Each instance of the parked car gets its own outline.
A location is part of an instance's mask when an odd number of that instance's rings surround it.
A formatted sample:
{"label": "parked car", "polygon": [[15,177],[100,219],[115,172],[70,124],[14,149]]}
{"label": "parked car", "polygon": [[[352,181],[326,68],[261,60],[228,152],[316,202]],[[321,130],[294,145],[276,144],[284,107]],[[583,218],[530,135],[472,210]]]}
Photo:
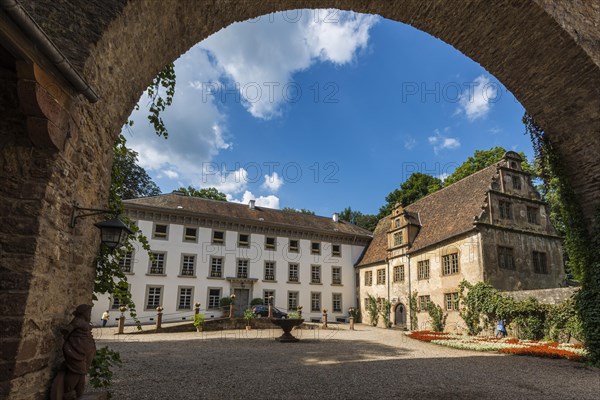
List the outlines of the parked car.
{"label": "parked car", "polygon": [[[257,318],[264,317],[268,317],[269,312],[269,308],[268,305],[257,305],[252,307],[252,310]],[[287,318],[288,314],[286,312],[282,311],[277,308],[273,306],[272,309],[272,317],[275,318]]]}

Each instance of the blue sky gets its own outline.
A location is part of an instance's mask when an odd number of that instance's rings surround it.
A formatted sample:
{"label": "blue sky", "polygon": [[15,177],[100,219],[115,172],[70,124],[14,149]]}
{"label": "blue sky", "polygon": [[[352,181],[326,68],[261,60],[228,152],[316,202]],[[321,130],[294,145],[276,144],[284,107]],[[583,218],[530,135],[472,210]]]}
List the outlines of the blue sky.
{"label": "blue sky", "polygon": [[227,194],[230,200],[246,202],[253,197],[259,205],[277,208],[289,207],[310,209],[321,215],[329,215],[348,206],[366,213],[376,213],[389,192],[396,188],[413,172],[418,171],[444,177],[476,150],[499,146],[532,155],[532,147],[521,122],[524,109],[506,88],[478,64],[442,41],[406,25],[374,16],[329,10],[311,11],[303,10],[270,15],[230,26],[195,46],[176,61],[177,87],[173,105],[163,116],[171,136],[166,140],[155,136],[146,120],[145,97],[140,100],[140,110],[133,113],[134,126],[126,135],[129,145],[139,153],[140,162],[165,194],[181,186],[207,187],[214,186]]}

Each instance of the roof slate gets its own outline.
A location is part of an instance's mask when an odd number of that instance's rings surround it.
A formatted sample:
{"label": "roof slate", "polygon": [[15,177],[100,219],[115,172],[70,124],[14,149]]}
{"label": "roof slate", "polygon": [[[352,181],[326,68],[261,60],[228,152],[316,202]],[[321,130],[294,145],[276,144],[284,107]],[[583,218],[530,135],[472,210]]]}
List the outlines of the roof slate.
{"label": "roof slate", "polygon": [[[483,169],[457,182],[427,196],[405,207],[408,214],[416,218],[416,223],[421,226],[418,234],[408,252],[412,253],[474,229],[474,218],[480,215],[493,178],[498,176],[498,169],[503,162],[499,162]],[[387,231],[390,227],[391,215],[379,221],[372,240],[363,257],[356,266],[360,266],[385,261],[387,254]]]}
{"label": "roof slate", "polygon": [[162,195],[126,200],[124,201],[125,207],[137,205],[159,209],[200,214],[212,217],[219,217],[244,220],[257,225],[273,225],[295,229],[305,229],[327,234],[338,234],[355,235],[364,238],[372,238],[371,232],[345,221],[334,222],[332,218],[305,214],[256,206],[253,210],[248,205],[230,202],[218,201],[172,193]]}

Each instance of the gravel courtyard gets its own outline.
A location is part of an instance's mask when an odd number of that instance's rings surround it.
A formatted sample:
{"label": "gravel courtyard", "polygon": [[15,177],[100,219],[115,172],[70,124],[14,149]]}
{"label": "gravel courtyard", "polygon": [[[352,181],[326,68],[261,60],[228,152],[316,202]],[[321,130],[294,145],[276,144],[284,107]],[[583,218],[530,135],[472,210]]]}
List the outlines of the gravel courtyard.
{"label": "gravel courtyard", "polygon": [[380,399],[457,399],[488,398],[509,400],[518,399],[598,399],[600,391],[600,370],[572,361],[513,356],[457,350],[409,339],[401,331],[380,329],[359,325],[356,331],[348,331],[345,326],[332,330],[297,330],[294,334],[302,340],[298,343],[280,343],[273,340],[282,332],[275,330],[230,331],[201,333],[142,334],[114,336],[112,329],[96,329],[94,333],[98,348],[106,346],[121,352],[124,367],[116,369],[111,391],[114,399]]}

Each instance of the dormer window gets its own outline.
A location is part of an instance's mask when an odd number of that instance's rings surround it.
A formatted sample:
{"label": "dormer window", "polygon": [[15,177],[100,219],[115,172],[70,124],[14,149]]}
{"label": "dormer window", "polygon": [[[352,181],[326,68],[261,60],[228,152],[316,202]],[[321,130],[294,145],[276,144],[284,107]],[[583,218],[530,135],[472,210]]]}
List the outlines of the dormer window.
{"label": "dormer window", "polygon": [[521,190],[522,186],[521,185],[521,177],[514,175],[512,177],[513,190]]}
{"label": "dormer window", "polygon": [[396,219],[395,219],[394,223],[394,227],[396,228],[400,228],[400,219],[398,218]]}
{"label": "dormer window", "polygon": [[403,237],[402,232],[395,232],[393,236],[393,245],[396,246],[402,245],[403,241]]}

